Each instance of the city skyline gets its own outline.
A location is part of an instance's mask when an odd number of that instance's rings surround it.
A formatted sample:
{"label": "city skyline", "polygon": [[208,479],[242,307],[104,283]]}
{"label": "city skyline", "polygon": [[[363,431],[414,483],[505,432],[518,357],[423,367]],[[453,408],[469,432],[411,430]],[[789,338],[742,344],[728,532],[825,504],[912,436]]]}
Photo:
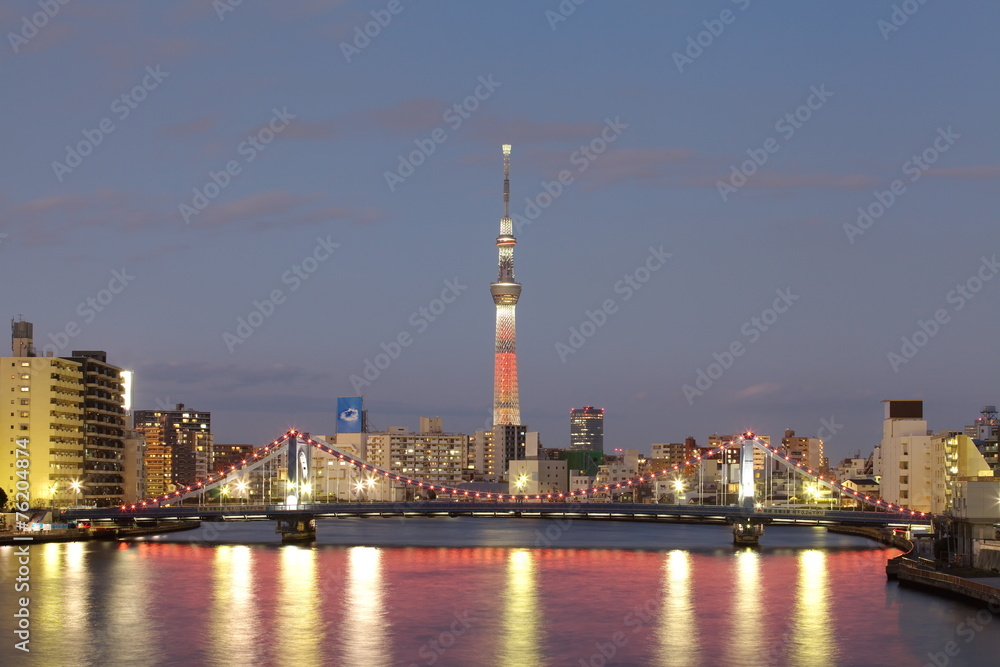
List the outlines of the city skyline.
{"label": "city skyline", "polygon": [[[106,349],[110,363],[136,371],[135,408],[152,409],[182,401],[212,412],[220,441],[262,443],[289,427],[332,433],[338,396],[363,395],[379,429],[440,415],[458,433],[492,426],[488,342],[494,320],[483,301],[493,259],[483,239],[496,210],[496,146],[508,141],[519,148],[512,229],[520,241],[518,277],[532,284],[521,309],[521,417],[548,447],[568,447],[564,413],[574,404],[606,407],[608,449],[752,430],[777,437],[787,428],[812,438],[825,428],[831,462],[879,442],[883,399],[923,399],[930,429],[961,429],[997,399],[991,366],[997,295],[992,192],[1000,173],[993,147],[996,91],[970,83],[990,79],[992,7],[925,7],[891,30],[892,3],[846,8],[830,3],[768,7],[752,4],[641,6],[649,21],[622,23],[616,9],[589,3],[562,17],[557,4],[509,3],[503,7],[407,6],[365,43],[357,37],[381,7],[303,5],[292,11],[242,5],[220,15],[206,2],[158,7],[67,6],[3,58],[20,70],[5,134],[4,191],[0,200],[0,274],[11,289],[0,300],[8,317],[32,321],[39,350]],[[16,34],[37,4],[17,1],[0,8],[0,23]],[[302,48],[273,56],[251,46],[264,33],[276,40],[293,33]],[[572,53],[601,41],[613,45],[588,69],[575,66]],[[444,29],[456,37],[453,45],[426,44],[422,36]],[[202,66],[208,59],[227,67],[226,84]],[[478,27],[474,41],[459,28],[471,21]],[[516,30],[520,48],[506,48]]]}

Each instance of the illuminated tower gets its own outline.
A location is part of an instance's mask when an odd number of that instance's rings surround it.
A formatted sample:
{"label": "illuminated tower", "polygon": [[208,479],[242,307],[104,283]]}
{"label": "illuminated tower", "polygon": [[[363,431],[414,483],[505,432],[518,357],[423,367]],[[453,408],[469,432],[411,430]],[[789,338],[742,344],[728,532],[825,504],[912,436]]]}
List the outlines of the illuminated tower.
{"label": "illuminated tower", "polygon": [[509,160],[511,145],[504,144],[502,148],[504,157],[504,187],[503,191],[504,213],[500,221],[500,232],[496,242],[499,254],[498,280],[490,285],[490,289],[496,308],[496,333],[494,387],[494,425],[520,425],[520,418],[516,348],[515,310],[522,286],[514,280],[513,251],[516,243],[509,214]]}

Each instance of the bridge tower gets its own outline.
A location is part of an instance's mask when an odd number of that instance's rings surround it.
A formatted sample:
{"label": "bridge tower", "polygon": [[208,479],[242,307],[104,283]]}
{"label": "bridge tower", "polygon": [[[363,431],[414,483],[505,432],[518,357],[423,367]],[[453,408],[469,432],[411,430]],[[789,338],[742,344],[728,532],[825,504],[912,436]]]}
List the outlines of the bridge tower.
{"label": "bridge tower", "polygon": [[753,460],[755,436],[753,432],[748,431],[734,438],[734,444],[738,443],[740,447],[740,465],[739,502],[744,515],[733,522],[734,543],[738,545],[757,545],[764,531],[764,522],[759,519],[755,520],[752,516],[756,511],[755,486]]}
{"label": "bridge tower", "polygon": [[[310,493],[311,452],[306,442],[308,434],[292,430],[287,439],[287,474],[288,494],[286,498],[286,506],[290,509],[298,509],[300,500]],[[311,542],[315,540],[316,534],[315,516],[311,514],[303,513],[301,514],[287,515],[277,519],[276,532],[281,533],[283,543]]]}

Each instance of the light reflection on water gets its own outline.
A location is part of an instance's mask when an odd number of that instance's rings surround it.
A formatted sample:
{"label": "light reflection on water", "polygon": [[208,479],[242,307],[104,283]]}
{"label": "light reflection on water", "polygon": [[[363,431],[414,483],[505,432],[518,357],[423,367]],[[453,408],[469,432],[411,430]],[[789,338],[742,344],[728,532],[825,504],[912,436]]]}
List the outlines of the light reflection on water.
{"label": "light reflection on water", "polygon": [[[348,552],[347,589],[343,604],[344,620],[341,625],[342,632],[340,644],[343,650],[344,660],[343,664],[348,667],[363,667],[367,665],[391,665],[390,647],[388,635],[390,631],[385,587],[383,583],[382,560],[382,550],[370,547],[352,547]],[[320,664],[316,662],[301,662],[298,664]]]}
{"label": "light reflection on water", "polygon": [[830,609],[831,595],[827,582],[826,554],[818,550],[806,550],[801,552],[798,558],[798,582],[794,615],[796,630],[793,639],[791,655],[791,664],[806,667],[820,667],[837,664],[837,647],[832,636]]}
{"label": "light reflection on water", "polygon": [[[324,665],[455,665],[540,666],[602,664],[601,647],[610,648],[615,636],[626,638],[607,665],[782,665],[923,664],[950,641],[970,610],[962,604],[886,584],[882,568],[889,551],[862,540],[813,532],[768,531],[761,550],[733,550],[727,529],[657,526],[670,546],[661,550],[556,548],[534,549],[470,545],[438,548],[242,545],[147,541],[133,544],[81,543],[38,545],[32,548],[32,653],[30,663],[0,644],[1,665]],[[1000,622],[986,625],[949,665],[993,664],[1000,641]],[[488,520],[411,522],[406,530],[422,526],[424,540],[471,541],[458,531],[490,530]],[[0,549],[0,585],[10,589],[17,564],[9,547]],[[0,594],[0,636],[10,637],[15,596]],[[590,527],[582,521],[565,534],[585,542]],[[394,525],[372,523],[372,530],[393,531]],[[594,547],[600,547],[606,535],[595,530]],[[697,547],[676,548],[685,539]],[[537,527],[526,521],[526,537]],[[875,609],[881,622],[869,620]]]}
{"label": "light reflection on water", "polygon": [[663,563],[663,591],[661,596],[663,608],[658,636],[658,663],[666,667],[684,667],[698,663],[699,645],[699,635],[691,592],[691,554],[681,550],[673,550],[668,553]]}
{"label": "light reflection on water", "polygon": [[506,568],[507,578],[504,592],[503,619],[503,637],[501,641],[498,665],[541,665],[542,661],[540,650],[539,621],[539,609],[534,558],[533,552],[525,549],[509,551]]}

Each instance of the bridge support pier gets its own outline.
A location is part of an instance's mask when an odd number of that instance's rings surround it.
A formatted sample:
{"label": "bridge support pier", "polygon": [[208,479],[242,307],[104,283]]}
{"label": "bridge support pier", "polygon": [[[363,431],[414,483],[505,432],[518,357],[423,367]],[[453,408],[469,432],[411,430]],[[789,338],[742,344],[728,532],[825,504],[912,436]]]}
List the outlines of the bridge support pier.
{"label": "bridge support pier", "polygon": [[276,532],[281,535],[282,544],[289,544],[310,543],[315,541],[316,535],[316,527],[315,518],[311,515],[296,515],[276,519]]}
{"label": "bridge support pier", "polygon": [[759,545],[759,539],[764,533],[764,526],[765,522],[760,520],[755,520],[749,517],[735,519],[732,521],[733,539],[734,545],[747,546],[755,546]]}

